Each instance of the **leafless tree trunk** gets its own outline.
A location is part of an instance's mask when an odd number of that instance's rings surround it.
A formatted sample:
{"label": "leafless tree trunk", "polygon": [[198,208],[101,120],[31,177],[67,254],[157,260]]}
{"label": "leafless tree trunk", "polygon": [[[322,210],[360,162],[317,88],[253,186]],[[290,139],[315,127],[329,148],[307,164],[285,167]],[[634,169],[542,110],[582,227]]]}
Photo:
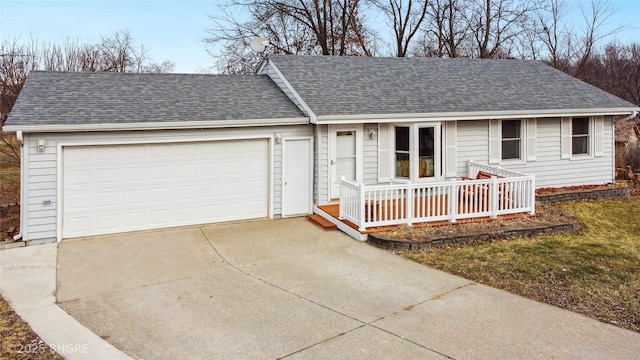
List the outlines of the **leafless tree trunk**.
{"label": "leafless tree trunk", "polygon": [[[101,44],[80,44],[76,41],[66,40],[63,44],[41,43],[36,38],[22,43],[16,39],[1,39],[0,44],[0,129],[4,124],[24,84],[29,72],[33,70],[62,71],[111,71],[166,72],[172,71],[175,65],[172,61],[165,61],[160,64],[149,62],[147,50],[142,44],[138,47],[133,45],[133,38],[128,31],[118,31],[113,33],[113,38],[104,37]],[[20,150],[15,135],[0,131],[0,152],[12,159],[19,162]]]}
{"label": "leafless tree trunk", "polygon": [[584,22],[582,28],[568,27],[568,22],[565,18],[569,11],[568,7],[569,3],[565,0],[550,0],[549,7],[538,12],[538,19],[541,25],[540,39],[546,52],[547,57],[551,65],[578,78],[582,78],[594,54],[599,43],[607,37],[623,30],[625,26],[620,26],[606,32],[603,31],[604,25],[609,22],[616,11],[614,4],[607,0],[594,0],[590,2],[588,8],[581,4],[580,9]]}
{"label": "leafless tree trunk", "polygon": [[[217,63],[217,67],[220,71],[229,73],[242,72],[253,72],[262,58],[260,54],[252,54],[247,46],[253,37],[259,36],[268,38],[271,44],[267,52],[276,53],[339,55],[358,55],[371,56],[369,34],[363,24],[360,12],[361,4],[359,0],[251,0],[247,2],[239,0],[232,0],[226,6],[224,15],[212,18],[215,26],[209,30],[210,36],[203,40],[211,47],[220,46],[225,47]],[[246,11],[251,16],[248,21],[242,22],[235,20],[235,11]]]}
{"label": "leafless tree trunk", "polygon": [[395,39],[395,52],[397,57],[403,57],[407,56],[411,41],[421,28],[427,14],[428,6],[427,0],[375,0],[371,2],[388,18],[388,20],[391,24]]}
{"label": "leafless tree trunk", "polygon": [[474,42],[473,57],[486,58],[500,58],[511,57],[514,49],[518,43],[518,38],[524,34],[533,14],[542,5],[536,0],[473,0],[466,13],[466,19],[469,24]]}

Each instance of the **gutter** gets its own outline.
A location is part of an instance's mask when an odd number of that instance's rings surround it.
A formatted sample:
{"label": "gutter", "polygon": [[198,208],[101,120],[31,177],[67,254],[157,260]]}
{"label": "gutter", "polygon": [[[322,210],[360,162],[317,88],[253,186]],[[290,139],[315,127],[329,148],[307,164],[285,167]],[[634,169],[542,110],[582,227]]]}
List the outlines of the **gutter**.
{"label": "gutter", "polygon": [[386,123],[420,121],[447,121],[470,120],[503,119],[530,118],[567,117],[576,116],[617,115],[632,112],[637,113],[637,108],[596,108],[594,109],[573,109],[551,110],[532,110],[510,111],[490,111],[468,112],[414,113],[373,114],[337,115],[321,115],[317,117],[317,123],[324,124],[358,123],[373,122],[384,122]]}
{"label": "gutter", "polygon": [[5,125],[5,131],[15,131],[22,138],[22,132],[32,133],[33,132],[73,132],[96,131],[121,131],[144,130],[171,130],[194,129],[207,129],[237,127],[262,127],[269,126],[302,125],[309,124],[309,118],[305,117],[297,118],[256,119],[248,120],[219,120],[205,121],[183,122],[179,121],[161,122],[135,123],[110,123],[88,124],[44,124],[37,125],[17,124]]}
{"label": "gutter", "polygon": [[631,114],[622,118],[615,120],[616,124],[618,122],[622,122],[635,118],[637,116],[638,112],[637,110],[634,110]]}

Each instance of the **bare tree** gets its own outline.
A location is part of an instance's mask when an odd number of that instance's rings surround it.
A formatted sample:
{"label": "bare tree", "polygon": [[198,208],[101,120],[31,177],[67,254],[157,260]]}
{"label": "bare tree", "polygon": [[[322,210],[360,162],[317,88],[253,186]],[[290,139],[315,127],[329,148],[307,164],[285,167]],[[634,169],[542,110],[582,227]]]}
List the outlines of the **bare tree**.
{"label": "bare tree", "polygon": [[[246,2],[239,0],[230,0],[222,16],[212,17],[215,26],[209,30],[209,36],[203,40],[210,48],[210,54],[216,46],[223,46],[222,55],[218,56],[217,66],[220,71],[228,73],[243,72],[252,72],[261,60],[261,55],[250,52],[248,45],[253,37],[260,36],[269,38],[271,45],[267,52],[274,53],[340,55],[358,55],[371,56],[370,41],[370,33],[363,23],[363,17],[360,13],[361,4],[359,0],[250,0]],[[244,11],[250,15],[248,21],[237,21],[235,15],[237,11]]]}
{"label": "bare tree", "polygon": [[608,23],[617,10],[613,3],[608,0],[592,0],[587,7],[580,3],[580,10],[584,22],[581,27],[569,26],[566,17],[569,11],[567,0],[550,0],[549,7],[545,9],[540,9],[537,16],[541,26],[540,37],[544,50],[543,58],[547,58],[550,64],[556,68],[580,78],[585,71],[599,43],[606,38],[625,29],[623,25],[604,32],[604,25]]}
{"label": "bare tree", "polygon": [[[308,27],[269,4],[256,1],[252,6],[236,4],[232,4],[224,8],[223,15],[210,17],[214,23],[214,28],[209,30],[209,36],[203,40],[208,47],[209,54],[216,60],[215,66],[221,73],[253,73],[263,59],[263,54],[258,54],[252,51],[249,46],[250,41],[257,37],[266,37],[271,42],[265,53],[304,54],[315,54],[316,45],[313,34]],[[251,18],[245,21],[237,21],[236,11],[248,10]],[[224,50],[220,51],[219,46],[224,46]]]}
{"label": "bare tree", "polygon": [[132,36],[128,30],[117,30],[112,33],[110,37],[103,36],[99,45],[99,49],[102,56],[102,71],[124,72],[131,71],[139,71],[146,54],[144,47],[139,50],[135,47]]}
{"label": "bare tree", "polygon": [[[131,35],[127,30],[114,32],[111,37],[103,37],[101,44],[81,44],[76,41],[67,39],[63,44],[43,43],[33,38],[23,42],[16,39],[0,39],[0,128],[4,125],[9,113],[12,109],[30,71],[35,70],[62,71],[117,71],[140,72],[171,72],[176,65],[172,62],[167,60],[159,64],[151,62],[148,56],[148,51],[143,45],[135,46]],[[0,153],[15,161],[19,162],[20,151],[19,146],[14,134],[0,131]]]}
{"label": "bare tree", "polygon": [[465,13],[473,39],[473,52],[472,57],[485,58],[492,58],[511,57],[513,48],[517,46],[519,38],[524,34],[527,27],[535,10],[540,7],[540,2],[535,0],[475,0],[469,3],[469,7]]}
{"label": "bare tree", "polygon": [[403,57],[407,56],[411,41],[418,32],[427,16],[428,4],[428,0],[373,0],[372,2],[388,19],[391,25],[395,38],[395,52],[397,57]]}
{"label": "bare tree", "polygon": [[494,58],[511,57],[518,53],[522,57],[527,57],[531,43],[531,36],[535,10],[542,6],[542,0],[473,0],[469,1],[455,0],[431,0],[429,6],[427,23],[424,27],[424,34],[422,40],[422,53],[427,56],[448,57]]}

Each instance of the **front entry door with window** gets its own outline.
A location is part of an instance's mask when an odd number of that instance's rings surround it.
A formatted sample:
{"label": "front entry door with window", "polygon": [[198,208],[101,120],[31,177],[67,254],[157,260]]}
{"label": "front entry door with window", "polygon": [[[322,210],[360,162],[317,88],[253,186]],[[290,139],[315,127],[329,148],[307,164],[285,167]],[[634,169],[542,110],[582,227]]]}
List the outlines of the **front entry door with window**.
{"label": "front entry door with window", "polygon": [[330,136],[330,146],[329,163],[331,184],[330,187],[330,199],[338,199],[340,195],[340,181],[341,177],[345,177],[345,179],[355,181],[360,181],[361,165],[360,157],[361,151],[362,134],[361,127],[347,127],[332,127],[329,132]]}

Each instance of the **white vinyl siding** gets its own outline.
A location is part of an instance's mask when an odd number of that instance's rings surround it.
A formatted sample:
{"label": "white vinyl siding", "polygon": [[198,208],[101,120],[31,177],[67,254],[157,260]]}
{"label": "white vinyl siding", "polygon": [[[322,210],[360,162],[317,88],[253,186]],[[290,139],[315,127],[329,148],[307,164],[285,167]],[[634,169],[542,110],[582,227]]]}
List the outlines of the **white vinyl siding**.
{"label": "white vinyl siding", "polygon": [[[378,184],[378,134],[379,132],[377,124],[363,124],[363,144],[364,148],[363,155],[363,182],[366,184]],[[376,139],[371,139],[369,134],[372,129],[376,134]]]}
{"label": "white vinyl siding", "polygon": [[[540,118],[535,121],[536,134],[535,139],[535,161],[515,164],[503,165],[505,168],[536,175],[536,188],[547,187],[558,187],[575,185],[598,184],[604,184],[612,182],[614,172],[613,151],[613,122],[611,116],[603,118],[602,127],[602,150],[603,156],[593,158],[587,157],[580,159],[561,158],[561,118]],[[472,160],[486,164],[489,160],[488,142],[489,138],[489,120],[483,121],[458,121],[458,144],[465,144],[458,147],[458,176],[466,175],[468,160]],[[533,141],[528,141],[527,153],[531,153],[529,146]]]}
{"label": "white vinyl siding", "polygon": [[325,204],[330,202],[329,189],[330,184],[329,171],[329,138],[328,131],[329,133],[328,125],[317,125],[317,131],[319,135],[318,151],[319,149],[317,166],[320,168],[318,172],[319,176],[317,180],[319,204]]}
{"label": "white vinyl siding", "polygon": [[488,163],[489,155],[489,148],[488,144],[489,132],[489,121],[485,120],[474,120],[470,121],[459,121],[457,124],[457,143],[461,144],[457,149],[457,156],[456,160],[457,166],[457,170],[456,177],[467,176],[468,161],[472,160],[483,163]]}
{"label": "white vinyl siding", "polygon": [[[28,240],[39,240],[46,241],[55,240],[57,236],[58,184],[58,157],[62,157],[58,152],[59,144],[80,144],[84,145],[154,143],[161,142],[208,141],[248,138],[272,139],[276,132],[284,137],[305,136],[313,136],[313,129],[311,125],[299,125],[256,128],[243,128],[192,130],[178,130],[131,132],[58,133],[32,134],[24,134],[24,151],[28,151],[27,163],[23,165],[23,175],[29,185],[24,189],[23,230],[23,239]],[[269,188],[272,194],[270,201],[270,216],[277,217],[281,216],[281,187],[282,177],[281,164],[282,146],[273,142],[270,169],[272,180]],[[46,147],[43,153],[37,151],[37,139],[46,139]]]}
{"label": "white vinyl siding", "polygon": [[390,138],[390,127],[388,123],[379,124],[378,139],[378,182],[389,182],[391,178],[390,169],[391,169],[390,160],[390,147],[392,142]]}

